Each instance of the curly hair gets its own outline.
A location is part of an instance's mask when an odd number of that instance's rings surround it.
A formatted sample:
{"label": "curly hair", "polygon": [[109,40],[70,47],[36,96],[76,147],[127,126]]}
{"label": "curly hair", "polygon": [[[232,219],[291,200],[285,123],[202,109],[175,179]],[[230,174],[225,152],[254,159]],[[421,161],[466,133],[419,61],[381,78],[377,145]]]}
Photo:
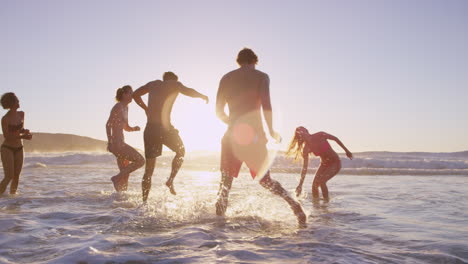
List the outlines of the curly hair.
{"label": "curly hair", "polygon": [[10,109],[14,106],[18,99],[16,95],[12,92],[8,92],[8,93],[3,94],[0,100],[1,104],[4,109]]}
{"label": "curly hair", "polygon": [[237,60],[236,60],[239,65],[246,64],[257,64],[258,62],[258,58],[256,54],[252,50],[248,48],[244,48],[238,53]]}

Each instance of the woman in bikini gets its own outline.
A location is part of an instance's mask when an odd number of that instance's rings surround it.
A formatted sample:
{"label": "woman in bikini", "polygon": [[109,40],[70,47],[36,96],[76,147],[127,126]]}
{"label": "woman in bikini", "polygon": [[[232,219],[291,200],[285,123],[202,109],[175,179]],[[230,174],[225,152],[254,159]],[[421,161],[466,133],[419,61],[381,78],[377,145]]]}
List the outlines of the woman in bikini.
{"label": "woman in bikini", "polygon": [[23,111],[18,111],[19,106],[19,101],[15,94],[11,92],[2,95],[0,100],[3,108],[9,111],[2,117],[2,130],[4,138],[4,142],[1,146],[1,157],[4,173],[4,177],[0,184],[0,194],[4,193],[11,180],[10,190],[10,194],[16,194],[23,163],[24,154],[23,150],[22,139],[30,140],[33,137],[29,130],[24,129],[24,121],[25,115]]}
{"label": "woman in bikini", "polygon": [[124,138],[123,130],[128,131],[138,131],[141,129],[137,126],[131,128],[128,124],[128,105],[132,100],[132,94],[133,92],[131,86],[126,85],[124,87],[117,89],[116,96],[117,103],[115,105],[112,109],[108,120],[106,124],[106,129],[108,140],[108,150],[116,156],[118,166],[121,172],[111,178],[116,191],[126,191],[128,186],[128,180],[130,173],[143,166],[145,161],[142,155],[133,148],[125,143]]}
{"label": "woman in bikini", "polygon": [[341,170],[341,162],[339,157],[335,151],[331,147],[327,140],[333,140],[345,150],[347,157],[351,159],[353,158],[352,154],[337,137],[324,132],[320,132],[313,134],[309,134],[309,131],[303,127],[297,127],[295,131],[295,135],[288,148],[287,154],[294,156],[296,160],[299,156],[303,156],[303,166],[300,181],[296,189],[296,195],[299,196],[302,191],[302,187],[308,167],[309,154],[312,153],[316,156],[320,157],[321,161],[320,165],[316,172],[312,186],[312,192],[313,198],[319,198],[319,187],[321,188],[323,197],[325,199],[329,199],[328,190],[326,182],[336,175]]}

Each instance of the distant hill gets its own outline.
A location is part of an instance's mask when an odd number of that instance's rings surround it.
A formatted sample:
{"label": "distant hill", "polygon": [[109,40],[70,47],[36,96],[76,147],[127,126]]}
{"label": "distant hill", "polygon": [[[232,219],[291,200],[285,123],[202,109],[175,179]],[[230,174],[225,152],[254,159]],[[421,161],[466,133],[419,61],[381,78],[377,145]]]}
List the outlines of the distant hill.
{"label": "distant hill", "polygon": [[[57,152],[80,151],[106,151],[107,145],[106,141],[99,140],[88,137],[79,136],[70,134],[63,134],[41,133],[33,133],[33,140],[23,140],[24,147],[26,152]],[[3,135],[0,135],[1,142],[3,142]]]}

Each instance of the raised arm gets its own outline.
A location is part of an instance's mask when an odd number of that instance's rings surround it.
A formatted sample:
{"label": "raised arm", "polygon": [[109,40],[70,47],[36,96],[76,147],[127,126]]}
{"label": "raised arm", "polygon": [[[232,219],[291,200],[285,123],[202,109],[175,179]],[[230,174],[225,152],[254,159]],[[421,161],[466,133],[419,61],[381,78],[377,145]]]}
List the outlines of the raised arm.
{"label": "raised arm", "polygon": [[330,134],[328,134],[324,132],[322,132],[326,139],[332,140],[336,142],[344,151],[345,149],[346,154],[348,158],[353,159],[353,155],[352,154],[338,138]]}
{"label": "raised arm", "polygon": [[229,125],[229,116],[227,115],[226,114],[224,110],[226,104],[227,104],[224,85],[224,79],[225,78],[221,79],[217,93],[216,102],[216,113],[217,117],[223,121],[225,123]]}
{"label": "raised arm", "polygon": [[305,177],[307,173],[308,168],[309,154],[304,149],[303,160],[303,168],[302,168],[300,181],[296,189],[296,196],[298,196],[300,195],[302,191],[302,187]]}
{"label": "raised arm", "polygon": [[180,93],[181,93],[187,96],[194,98],[200,98],[206,101],[207,105],[209,101],[209,99],[207,96],[200,93],[194,89],[186,87],[182,84],[180,82]]}
{"label": "raised arm", "polygon": [[[140,106],[146,113],[148,109],[148,108],[146,104],[144,102],[141,97],[149,92],[150,86],[153,82],[151,82],[141,87],[134,91],[132,96],[136,104]],[[157,82],[156,80],[155,82]]]}
{"label": "raised arm", "polygon": [[264,79],[261,84],[260,91],[261,100],[262,104],[263,114],[270,134],[275,140],[279,142],[281,141],[281,137],[273,128],[273,118],[271,101],[270,96],[269,85],[270,81],[268,76],[266,75]]}

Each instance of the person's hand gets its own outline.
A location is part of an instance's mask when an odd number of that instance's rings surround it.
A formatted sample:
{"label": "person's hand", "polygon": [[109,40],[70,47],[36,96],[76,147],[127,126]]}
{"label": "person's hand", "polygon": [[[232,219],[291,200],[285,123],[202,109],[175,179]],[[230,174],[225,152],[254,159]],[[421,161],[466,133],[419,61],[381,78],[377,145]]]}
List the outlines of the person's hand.
{"label": "person's hand", "polygon": [[277,144],[281,143],[282,139],[282,137],[275,131],[270,131],[270,134],[273,139],[275,139],[276,143],[279,143]]}
{"label": "person's hand", "polygon": [[300,184],[298,187],[297,185],[296,192],[296,196],[299,197],[302,191],[302,187]]}
{"label": "person's hand", "polygon": [[22,134],[31,134],[29,129],[23,129]]}
{"label": "person's hand", "polygon": [[140,131],[140,127],[139,126],[135,126],[135,128],[134,126],[132,130],[135,131]]}
{"label": "person's hand", "polygon": [[30,140],[31,140],[33,135],[30,133],[26,134],[24,134],[23,137],[23,139]]}
{"label": "person's hand", "polygon": [[208,96],[203,96],[202,99],[205,100],[206,104],[210,103],[209,102],[209,100]]}
{"label": "person's hand", "polygon": [[347,157],[351,160],[353,159],[353,156],[351,152],[349,151],[346,152]]}

